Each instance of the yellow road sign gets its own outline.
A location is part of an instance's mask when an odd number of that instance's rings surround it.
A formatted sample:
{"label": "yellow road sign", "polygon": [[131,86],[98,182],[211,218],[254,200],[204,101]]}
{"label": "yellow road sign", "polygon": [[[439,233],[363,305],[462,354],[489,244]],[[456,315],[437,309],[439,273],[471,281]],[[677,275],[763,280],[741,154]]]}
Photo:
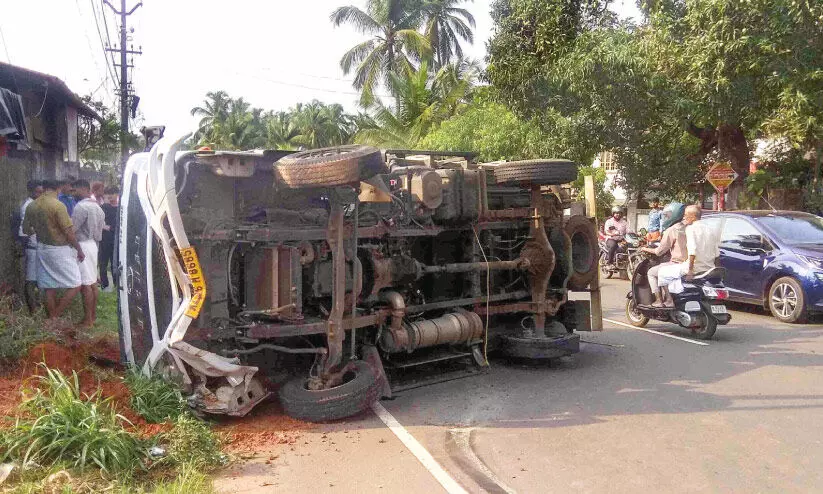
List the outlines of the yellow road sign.
{"label": "yellow road sign", "polygon": [[719,191],[721,191],[725,189],[738,178],[738,174],[734,170],[729,162],[718,162],[710,168],[706,175],[706,178],[713,187]]}

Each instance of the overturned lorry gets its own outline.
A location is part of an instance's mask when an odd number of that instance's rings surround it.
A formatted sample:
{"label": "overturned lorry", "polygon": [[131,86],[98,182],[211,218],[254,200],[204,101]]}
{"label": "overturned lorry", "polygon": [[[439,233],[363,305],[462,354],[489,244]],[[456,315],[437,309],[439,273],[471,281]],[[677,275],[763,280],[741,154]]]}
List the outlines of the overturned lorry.
{"label": "overturned lorry", "polygon": [[568,197],[559,186],[577,178],[577,165],[564,159],[477,164],[473,154],[376,149],[363,146],[348,146],[300,152],[278,151],[233,152],[180,150],[183,139],[164,138],[148,152],[131,156],[124,171],[118,251],[120,336],[125,359],[146,373],[160,373],[182,385],[194,407],[208,413],[242,416],[276,389],[285,412],[297,418],[317,421],[338,419],[358,413],[392,390],[386,372],[460,358],[482,368],[491,349],[514,358],[551,359],[579,351],[578,331],[590,329],[588,301],[569,301],[570,290],[585,290],[597,272],[597,241],[594,225],[584,216],[568,216]]}

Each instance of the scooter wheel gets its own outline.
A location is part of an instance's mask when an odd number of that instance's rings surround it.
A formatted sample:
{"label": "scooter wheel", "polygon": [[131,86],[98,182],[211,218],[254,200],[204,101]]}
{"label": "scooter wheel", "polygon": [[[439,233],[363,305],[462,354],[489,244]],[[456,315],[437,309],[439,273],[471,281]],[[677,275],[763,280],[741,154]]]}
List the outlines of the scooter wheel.
{"label": "scooter wheel", "polygon": [[715,334],[717,327],[717,320],[712,315],[705,311],[702,311],[699,317],[700,321],[700,325],[692,330],[695,337],[702,340],[710,340]]}
{"label": "scooter wheel", "polygon": [[630,297],[626,299],[626,315],[627,319],[632,326],[639,327],[645,327],[648,323],[650,319],[642,314],[637,307],[634,297]]}

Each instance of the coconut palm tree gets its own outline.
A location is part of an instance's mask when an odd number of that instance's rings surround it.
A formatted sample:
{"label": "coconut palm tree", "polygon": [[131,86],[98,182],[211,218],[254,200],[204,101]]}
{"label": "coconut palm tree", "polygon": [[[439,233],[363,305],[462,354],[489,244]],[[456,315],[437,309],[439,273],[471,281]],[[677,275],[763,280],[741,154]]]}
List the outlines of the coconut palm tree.
{"label": "coconut palm tree", "polygon": [[293,149],[295,146],[294,140],[299,135],[299,131],[295,127],[288,113],[282,111],[274,113],[270,112],[264,117],[265,125],[265,147],[272,149]]}
{"label": "coconut palm tree", "polygon": [[345,74],[355,72],[354,87],[361,91],[361,104],[366,107],[373,102],[376,88],[382,83],[390,83],[389,74],[401,73],[412,68],[412,62],[429,56],[431,49],[429,42],[418,30],[422,20],[421,13],[422,0],[369,0],[365,11],[353,5],[340,7],[331,14],[331,20],[335,26],[350,24],[362,33],[372,37],[352,48],[342,57],[340,64]]}
{"label": "coconut palm tree", "polygon": [[475,65],[467,62],[461,62],[444,66],[432,76],[428,68],[428,62],[424,61],[418,70],[409,72],[405,75],[389,74],[396,101],[394,106],[388,106],[378,99],[371,108],[372,122],[365,121],[354,138],[357,142],[379,146],[404,147],[411,148],[443,121],[452,116],[464,106],[476,79]]}
{"label": "coconut palm tree", "polygon": [[473,30],[475,26],[474,16],[466,9],[454,6],[466,0],[426,0],[421,9],[424,19],[425,35],[430,44],[436,66],[441,67],[450,62],[454,56],[459,59],[463,57],[463,52],[460,42],[464,41],[472,44],[474,39]]}
{"label": "coconut palm tree", "polygon": [[224,121],[228,116],[231,99],[225,91],[211,91],[207,93],[203,106],[198,106],[191,109],[191,115],[201,117],[198,126],[198,130],[195,136],[195,141],[200,141],[214,125]]}

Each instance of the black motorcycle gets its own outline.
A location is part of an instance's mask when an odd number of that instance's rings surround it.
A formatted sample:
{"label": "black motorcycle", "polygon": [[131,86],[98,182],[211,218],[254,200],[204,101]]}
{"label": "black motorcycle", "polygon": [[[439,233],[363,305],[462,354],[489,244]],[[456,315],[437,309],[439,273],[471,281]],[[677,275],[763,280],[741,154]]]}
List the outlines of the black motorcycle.
{"label": "black motorcycle", "polygon": [[601,276],[607,279],[612,277],[614,274],[618,274],[622,277],[631,278],[636,264],[634,261],[641,245],[641,237],[632,232],[627,232],[623,239],[618,244],[613,263],[608,263],[608,249],[606,243],[607,237],[601,233],[599,240],[600,254],[599,263]]}
{"label": "black motorcycle", "polygon": [[630,324],[636,327],[643,327],[652,319],[674,323],[690,329],[697,338],[707,340],[712,338],[718,326],[728,324],[731,319],[724,302],[730,295],[722,283],[726,272],[724,268],[714,268],[693,278],[689,281],[683,280],[683,293],[673,294],[674,307],[653,307],[654,296],[648,283],[647,272],[654,265],[651,256],[647,256],[637,265],[631,280],[631,291],[627,294],[626,315]]}

